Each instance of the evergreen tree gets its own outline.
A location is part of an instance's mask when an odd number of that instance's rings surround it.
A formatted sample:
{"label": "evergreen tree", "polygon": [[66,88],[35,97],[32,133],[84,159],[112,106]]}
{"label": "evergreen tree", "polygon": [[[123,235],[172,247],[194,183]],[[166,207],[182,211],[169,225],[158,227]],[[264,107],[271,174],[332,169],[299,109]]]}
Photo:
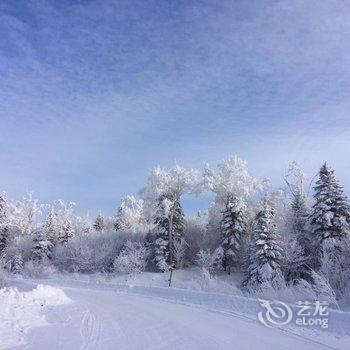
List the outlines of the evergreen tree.
{"label": "evergreen tree", "polygon": [[98,232],[102,232],[106,227],[105,220],[101,213],[99,213],[99,214],[95,221],[93,225],[95,230]]}
{"label": "evergreen tree", "polygon": [[124,226],[122,222],[123,211],[122,207],[119,207],[117,214],[115,216],[114,228],[117,232],[118,231],[124,228],[123,226]]}
{"label": "evergreen tree", "polygon": [[288,282],[303,279],[312,282],[313,280],[311,270],[314,264],[313,259],[313,249],[310,235],[309,218],[308,208],[306,204],[306,198],[301,192],[297,192],[293,194],[292,211],[292,236],[288,243],[290,246],[291,255],[287,262],[286,271],[286,278]]}
{"label": "evergreen tree", "polygon": [[51,241],[52,245],[54,246],[59,242],[60,238],[60,229],[58,226],[58,218],[57,213],[53,210],[51,210],[46,219],[43,225],[43,229],[42,236],[46,236],[46,239]]}
{"label": "evergreen tree", "polygon": [[349,231],[350,213],[346,198],[343,194],[343,190],[335,178],[333,170],[325,163],[321,168],[319,174],[319,179],[316,183],[315,190],[315,203],[313,207],[312,223],[313,233],[318,236],[321,242],[329,238],[343,238]]}
{"label": "evergreen tree", "polygon": [[3,221],[6,217],[7,213],[7,201],[6,197],[4,193],[0,193],[0,221],[3,222]]}
{"label": "evergreen tree", "polygon": [[182,238],[184,229],[185,227],[185,222],[184,215],[181,204],[179,198],[175,197],[174,196],[173,202],[173,206],[171,207],[171,211],[169,214],[169,223],[171,220],[172,224],[172,230],[171,232],[173,241],[177,240],[178,241]]}
{"label": "evergreen tree", "polygon": [[333,170],[326,163],[320,168],[319,177],[315,187],[315,202],[311,219],[313,239],[316,253],[315,268],[320,271],[322,275],[326,277],[330,285],[339,299],[346,289],[346,285],[350,277],[349,256],[348,244],[350,228],[350,209],[341,187],[335,178]]}
{"label": "evergreen tree", "polygon": [[257,215],[251,244],[249,252],[249,264],[245,284],[249,286],[253,286],[258,287],[266,283],[277,288],[282,278],[281,259],[282,261],[282,250],[280,246],[279,237],[275,231],[274,214],[274,210],[265,198],[262,203],[262,209]]}
{"label": "evergreen tree", "polygon": [[315,268],[317,269],[321,267],[321,262],[325,247],[332,250],[331,245],[341,254],[341,241],[346,238],[349,232],[350,216],[350,212],[346,197],[344,195],[341,187],[335,178],[333,170],[325,163],[324,163],[319,172],[319,178],[314,188],[315,192],[315,203],[313,206],[313,212],[311,218],[312,236],[316,250],[314,254],[316,253]]}
{"label": "evergreen tree", "polygon": [[8,243],[9,237],[9,230],[7,226],[4,226],[0,228],[0,257],[2,257],[4,255],[5,251],[6,248]]}
{"label": "evergreen tree", "polygon": [[9,235],[9,231],[7,223],[7,202],[6,197],[4,194],[0,193],[0,257],[3,255],[8,242]]}
{"label": "evergreen tree", "polygon": [[74,229],[71,222],[69,218],[65,218],[64,222],[63,222],[61,230],[62,230],[61,243],[67,243],[68,241],[69,240],[74,237]]}
{"label": "evergreen tree", "polygon": [[224,255],[223,260],[223,266],[226,271],[230,274],[230,268],[236,266],[237,268],[240,261],[242,248],[243,238],[246,235],[247,227],[245,215],[245,207],[244,203],[237,198],[234,198],[227,201],[226,207],[223,213],[223,216],[221,224],[221,228],[223,239],[221,246],[223,250]]}
{"label": "evergreen tree", "polygon": [[13,263],[11,269],[12,272],[16,274],[19,273],[21,273],[23,269],[23,258],[21,253],[17,253],[14,258]]}
{"label": "evergreen tree", "polygon": [[170,195],[162,195],[159,199],[155,217],[156,226],[154,230],[154,251],[155,261],[160,270],[165,270],[167,265],[174,260],[174,241],[178,241],[182,238],[184,227],[184,216],[180,202],[177,197]]}
{"label": "evergreen tree", "polygon": [[51,240],[47,238],[45,233],[41,232],[38,232],[34,234],[33,241],[32,252],[33,260],[36,261],[41,262],[42,260],[51,259],[54,246]]}

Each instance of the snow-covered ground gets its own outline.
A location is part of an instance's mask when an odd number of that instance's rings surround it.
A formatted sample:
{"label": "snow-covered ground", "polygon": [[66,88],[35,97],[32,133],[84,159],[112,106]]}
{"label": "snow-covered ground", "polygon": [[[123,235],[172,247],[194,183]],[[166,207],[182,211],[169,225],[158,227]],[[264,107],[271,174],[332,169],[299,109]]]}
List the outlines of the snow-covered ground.
{"label": "snow-covered ground", "polygon": [[35,288],[26,292],[20,291],[16,288],[6,288],[0,289],[0,303],[1,307],[0,318],[0,349],[7,349],[19,344],[25,343],[25,336],[31,328],[48,325],[43,315],[42,311],[51,307],[63,304],[67,304],[71,301],[62,290],[46,285],[38,284]]}
{"label": "snow-covered ground", "polygon": [[2,290],[0,298],[1,307],[0,348],[5,349],[17,345],[15,349],[124,349],[303,349],[350,349],[350,313],[338,311],[330,311],[330,326],[328,330],[304,328],[290,325],[284,328],[268,328],[258,323],[257,314],[262,309],[257,300],[242,296],[239,290],[232,289],[232,280],[221,278],[221,282],[196,280],[191,272],[175,271],[172,288],[167,288],[167,274],[159,274],[145,273],[132,279],[123,276],[107,279],[103,276],[59,275],[45,280],[9,279],[10,288]]}

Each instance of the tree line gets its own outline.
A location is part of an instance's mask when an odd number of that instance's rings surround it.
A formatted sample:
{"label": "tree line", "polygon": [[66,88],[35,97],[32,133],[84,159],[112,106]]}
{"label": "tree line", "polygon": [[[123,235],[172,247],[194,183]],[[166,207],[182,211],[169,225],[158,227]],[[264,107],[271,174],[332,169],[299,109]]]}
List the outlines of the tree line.
{"label": "tree line", "polygon": [[[107,218],[100,213],[95,220],[74,215],[74,204],[57,201],[51,205],[41,205],[31,194],[20,201],[8,201],[5,194],[0,195],[0,254],[5,268],[14,273],[45,273],[49,268],[73,272],[108,272],[134,273],[145,271],[167,271],[171,263],[175,262],[178,268],[198,265],[209,279],[215,274],[238,273],[242,278],[242,289],[253,293],[272,288],[276,291],[283,286],[307,286],[318,291],[326,290],[339,299],[346,293],[350,276],[350,208],[342,188],[335,177],[334,170],[326,163],[320,168],[311,196],[306,176],[295,161],[284,174],[286,186],[277,190],[270,190],[269,180],[256,180],[249,172],[246,162],[237,157],[232,157],[213,167],[206,165],[201,173],[177,165],[167,171],[158,167],[152,171],[145,186],[139,192],[137,198],[130,196],[123,198],[115,215]],[[182,207],[183,196],[194,195],[198,196],[209,190],[214,196],[213,201],[208,209],[193,216],[185,216]]]}

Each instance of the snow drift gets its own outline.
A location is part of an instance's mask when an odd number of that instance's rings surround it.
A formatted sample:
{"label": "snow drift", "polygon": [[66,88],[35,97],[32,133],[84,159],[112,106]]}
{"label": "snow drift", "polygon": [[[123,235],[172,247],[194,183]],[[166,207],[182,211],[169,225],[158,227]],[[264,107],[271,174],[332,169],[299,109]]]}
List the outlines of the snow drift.
{"label": "snow drift", "polygon": [[27,292],[21,292],[16,288],[6,288],[0,289],[0,303],[1,307],[0,320],[0,349],[6,349],[17,345],[24,344],[24,336],[31,328],[46,325],[47,323],[41,311],[45,308],[69,303],[71,301],[62,290],[54,287],[39,284],[34,290]]}

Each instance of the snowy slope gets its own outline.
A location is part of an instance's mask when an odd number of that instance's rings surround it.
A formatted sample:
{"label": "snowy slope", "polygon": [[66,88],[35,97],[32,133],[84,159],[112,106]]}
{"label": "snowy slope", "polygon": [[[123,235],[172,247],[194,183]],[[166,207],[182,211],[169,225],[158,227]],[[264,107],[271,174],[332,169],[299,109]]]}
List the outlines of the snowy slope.
{"label": "snowy slope", "polygon": [[[269,329],[259,324],[256,319],[257,302],[251,299],[223,294],[188,291],[174,288],[150,287],[88,283],[54,279],[40,282],[60,287],[72,301],[72,303],[53,308],[45,312],[47,321],[51,323],[49,327],[34,328],[27,337],[27,345],[17,349],[58,349],[261,349],[327,349],[332,348],[345,349],[349,348],[349,334],[326,332],[318,333],[312,330],[294,329]],[[15,283],[19,289],[35,288],[37,282],[23,280]]]}

